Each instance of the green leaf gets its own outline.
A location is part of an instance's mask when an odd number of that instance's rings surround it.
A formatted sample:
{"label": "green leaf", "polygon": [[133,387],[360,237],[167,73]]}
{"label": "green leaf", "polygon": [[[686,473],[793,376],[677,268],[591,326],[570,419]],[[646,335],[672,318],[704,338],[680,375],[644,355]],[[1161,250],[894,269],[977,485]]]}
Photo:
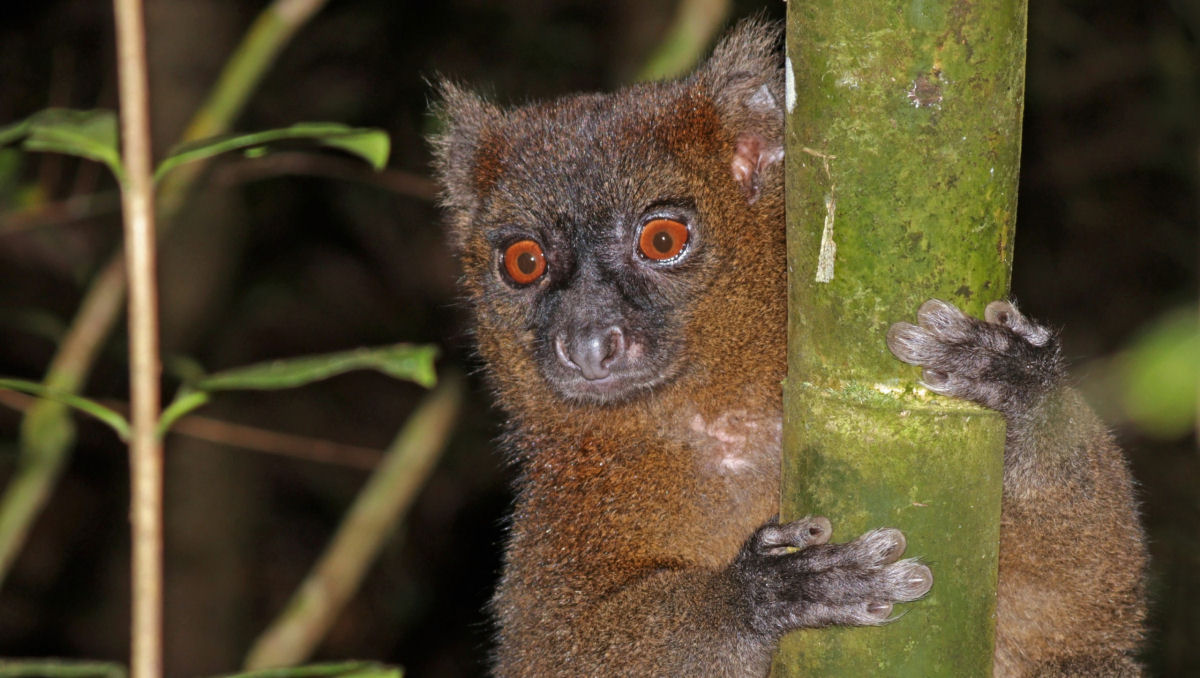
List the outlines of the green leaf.
{"label": "green leaf", "polygon": [[0,145],[7,145],[20,140],[28,134],[30,126],[30,118],[4,127],[0,127]]}
{"label": "green leaf", "polygon": [[210,399],[210,395],[205,392],[200,392],[183,389],[177,395],[174,401],[161,413],[157,428],[157,434],[160,438],[167,432],[176,421],[192,411],[206,404]]}
{"label": "green leaf", "polygon": [[124,678],[128,675],[125,667],[116,663],[92,661],[78,661],[55,659],[1,659],[0,664],[0,678]]}
{"label": "green leaf", "polygon": [[275,361],[243,367],[217,373],[199,380],[190,386],[198,391],[239,390],[272,390],[296,387],[358,369],[374,369],[395,378],[413,381],[427,387],[433,386],[436,380],[433,364],[438,349],[432,345],[395,344],[396,345]]}
{"label": "green leaf", "polygon": [[68,393],[53,390],[46,387],[41,383],[18,379],[0,378],[0,388],[18,391],[62,403],[89,415],[110,426],[122,440],[128,440],[130,432],[130,426],[126,418],[119,413],[103,405],[83,397]]}
{"label": "green leaf", "polygon": [[155,171],[155,181],[179,165],[204,159],[229,151],[242,150],[252,154],[262,154],[262,145],[285,140],[308,140],[357,155],[378,171],[386,165],[390,149],[390,140],[386,133],[379,129],[350,127],[339,123],[309,122],[296,124],[290,127],[245,134],[217,136],[186,143],[173,148]]}
{"label": "green leaf", "polygon": [[356,661],[335,663],[315,664],[296,667],[266,669],[228,675],[222,678],[402,678],[403,670],[397,667],[371,662]]}
{"label": "green leaf", "polygon": [[1194,308],[1184,308],[1163,317],[1129,348],[1123,362],[1124,389],[1123,400],[1127,415],[1147,433],[1168,438],[1184,435],[1194,427],[1197,408],[1197,386],[1200,382],[1200,323]]}
{"label": "green leaf", "polygon": [[62,153],[97,161],[107,165],[119,181],[123,181],[124,173],[118,147],[118,128],[117,117],[112,111],[102,110],[88,111],[52,108],[43,110],[18,123],[0,128],[0,146],[23,141],[21,146],[27,150]]}

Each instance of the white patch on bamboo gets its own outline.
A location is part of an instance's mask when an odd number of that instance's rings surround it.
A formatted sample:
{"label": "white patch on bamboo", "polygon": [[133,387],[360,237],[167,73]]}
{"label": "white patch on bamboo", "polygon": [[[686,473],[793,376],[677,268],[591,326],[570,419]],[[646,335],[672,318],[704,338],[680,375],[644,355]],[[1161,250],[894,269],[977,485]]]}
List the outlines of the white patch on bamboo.
{"label": "white patch on bamboo", "polygon": [[787,113],[792,114],[796,102],[795,79],[792,62],[789,56],[785,58],[785,102]]}
{"label": "white patch on bamboo", "polygon": [[831,163],[837,157],[832,155],[806,147],[800,147],[803,152],[821,160],[822,168],[829,186],[829,192],[825,197],[826,213],[822,233],[815,276],[816,282],[827,283],[833,281],[836,256],[836,243],[834,239],[834,227],[836,211],[836,183],[832,174]]}
{"label": "white patch on bamboo", "polygon": [[833,281],[836,255],[836,243],[834,239],[834,226],[836,207],[836,202],[831,194],[825,197],[826,214],[822,234],[815,278],[816,282],[827,283]]}

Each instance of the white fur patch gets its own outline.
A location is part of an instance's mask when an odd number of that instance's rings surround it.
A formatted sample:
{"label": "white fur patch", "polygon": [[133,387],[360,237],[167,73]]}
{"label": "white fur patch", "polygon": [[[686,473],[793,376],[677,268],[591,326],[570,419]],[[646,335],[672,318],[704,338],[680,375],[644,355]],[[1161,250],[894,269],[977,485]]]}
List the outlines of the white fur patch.
{"label": "white fur patch", "polygon": [[721,475],[736,474],[756,470],[760,452],[755,444],[751,443],[751,437],[755,437],[761,427],[760,421],[750,417],[746,411],[736,410],[723,413],[711,422],[707,421],[698,413],[694,415],[689,423],[691,430],[704,436],[706,444],[702,447],[712,453],[707,459]]}

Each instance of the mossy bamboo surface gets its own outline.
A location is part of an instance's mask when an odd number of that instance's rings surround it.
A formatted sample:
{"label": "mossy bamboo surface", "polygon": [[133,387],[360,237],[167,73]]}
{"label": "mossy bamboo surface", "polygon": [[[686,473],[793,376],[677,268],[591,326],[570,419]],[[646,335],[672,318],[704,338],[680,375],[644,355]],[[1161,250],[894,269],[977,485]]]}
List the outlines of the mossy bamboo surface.
{"label": "mossy bamboo surface", "polygon": [[918,386],[919,372],[890,356],[883,337],[892,322],[911,319],[924,299],[940,297],[978,316],[990,300],[1006,297],[1011,269],[1023,100],[1026,4],[993,0],[816,0],[788,3],[788,99],[789,375],[785,385],[784,518],[823,514],[832,520],[837,542],[881,526],[899,527],[908,539],[908,555],[919,556],[934,570],[934,589],[925,600],[896,608],[904,617],[882,628],[824,629],[799,632],[786,638],[775,668],[775,676],[985,676],[991,671],[1004,430],[1000,417],[970,405],[930,395]]}

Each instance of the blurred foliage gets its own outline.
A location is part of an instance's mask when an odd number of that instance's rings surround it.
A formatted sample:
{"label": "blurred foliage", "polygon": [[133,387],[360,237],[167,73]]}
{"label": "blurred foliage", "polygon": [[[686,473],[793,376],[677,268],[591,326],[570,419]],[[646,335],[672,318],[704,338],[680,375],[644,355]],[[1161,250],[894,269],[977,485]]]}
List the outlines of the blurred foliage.
{"label": "blurred foliage", "polygon": [[1196,431],[1200,385],[1200,311],[1193,306],[1170,312],[1146,329],[1119,359],[1125,388],[1123,402],[1127,415],[1141,430],[1156,437],[1171,438],[1184,436]]}
{"label": "blurred foliage", "polygon": [[[295,123],[287,128],[267,130],[246,134],[232,134],[195,140],[174,146],[153,172],[156,180],[180,165],[206,159],[235,150],[241,150],[250,157],[261,157],[269,151],[268,145],[291,140],[309,140],[356,155],[378,170],[383,169],[387,162],[390,144],[387,134],[379,130],[354,128],[338,123]],[[118,148],[117,119],[113,111],[101,110],[90,111],[50,108],[38,112],[19,122],[0,128],[0,146],[19,143],[24,150],[60,153],[97,161],[107,166],[120,182],[124,173]]]}
{"label": "blurred foliage", "polygon": [[55,660],[31,660],[5,659],[0,661],[0,677],[5,678],[126,678],[128,672],[123,665],[113,663],[81,661]]}
{"label": "blurred foliage", "polygon": [[398,379],[410,380],[427,387],[432,387],[437,380],[432,366],[437,354],[436,346],[399,344],[393,346],[371,349],[359,349],[331,354],[282,360],[237,368],[202,377],[190,386],[195,389],[208,391],[231,390],[270,390],[293,388],[357,369],[373,369]]}

